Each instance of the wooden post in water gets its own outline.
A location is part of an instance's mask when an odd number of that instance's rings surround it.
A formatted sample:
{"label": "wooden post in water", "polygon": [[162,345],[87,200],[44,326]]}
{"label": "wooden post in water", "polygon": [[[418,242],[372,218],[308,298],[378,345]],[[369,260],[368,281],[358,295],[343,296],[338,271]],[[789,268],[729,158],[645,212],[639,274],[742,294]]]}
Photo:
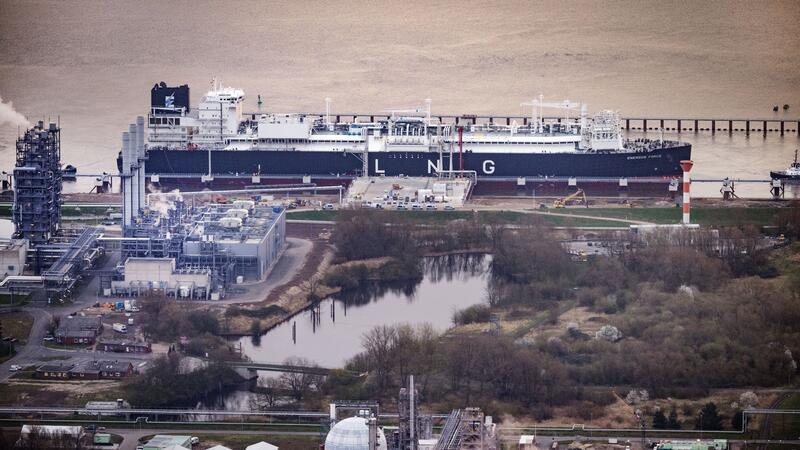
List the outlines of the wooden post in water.
{"label": "wooden post in water", "polygon": [[732,135],[733,127],[733,121],[731,120],[728,121],[728,126],[729,136]]}
{"label": "wooden post in water", "polygon": [[716,129],[716,121],[714,120],[711,121],[712,135],[715,135]]}
{"label": "wooden post in water", "polygon": [[767,133],[767,121],[763,121],[763,136],[766,137]]}
{"label": "wooden post in water", "polygon": [[643,125],[642,127],[643,131],[647,131],[647,119],[643,119]]}
{"label": "wooden post in water", "polygon": [[660,119],[660,127],[663,131],[664,127],[664,119]]}
{"label": "wooden post in water", "polygon": [[784,132],[785,124],[783,120],[781,120],[780,123],[780,136],[784,136]]}
{"label": "wooden post in water", "polygon": [[698,120],[694,120],[694,132],[697,133],[698,131]]}
{"label": "wooden post in water", "polygon": [[630,119],[626,119],[626,131],[629,131],[630,129]]}
{"label": "wooden post in water", "polygon": [[750,132],[750,122],[748,119],[746,122],[746,136],[748,136],[749,138]]}
{"label": "wooden post in water", "polygon": [[679,134],[682,130],[681,123],[681,119],[678,119],[677,122],[677,127]]}

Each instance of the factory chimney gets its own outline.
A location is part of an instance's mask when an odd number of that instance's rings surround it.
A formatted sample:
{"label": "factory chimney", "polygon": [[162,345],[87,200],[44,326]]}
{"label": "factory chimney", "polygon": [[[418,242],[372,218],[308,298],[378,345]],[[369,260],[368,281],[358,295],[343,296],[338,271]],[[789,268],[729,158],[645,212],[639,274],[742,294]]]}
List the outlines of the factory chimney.
{"label": "factory chimney", "polygon": [[683,171],[683,212],[682,223],[686,225],[690,224],[690,188],[691,186],[690,171],[693,166],[693,160],[683,160],[679,162]]}

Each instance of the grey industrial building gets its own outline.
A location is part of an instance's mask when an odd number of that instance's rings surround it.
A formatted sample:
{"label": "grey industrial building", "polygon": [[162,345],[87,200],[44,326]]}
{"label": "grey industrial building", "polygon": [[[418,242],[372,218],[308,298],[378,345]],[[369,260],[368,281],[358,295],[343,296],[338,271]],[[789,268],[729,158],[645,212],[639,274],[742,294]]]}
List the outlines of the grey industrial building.
{"label": "grey industrial building", "polygon": [[178,198],[166,208],[153,209],[146,207],[134,213],[131,226],[125,227],[120,243],[122,262],[114,272],[101,278],[104,295],[132,297],[153,293],[179,298],[196,299],[218,299],[225,295],[227,289],[231,284],[263,280],[279,258],[285,245],[285,211],[281,208],[257,204],[251,200],[238,200],[230,204],[207,204],[192,207]]}

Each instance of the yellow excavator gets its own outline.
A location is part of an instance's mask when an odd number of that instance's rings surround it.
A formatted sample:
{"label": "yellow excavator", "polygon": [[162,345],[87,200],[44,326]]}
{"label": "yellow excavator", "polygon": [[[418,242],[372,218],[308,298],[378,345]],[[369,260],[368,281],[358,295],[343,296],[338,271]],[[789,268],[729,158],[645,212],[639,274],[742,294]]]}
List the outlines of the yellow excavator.
{"label": "yellow excavator", "polygon": [[567,206],[571,202],[577,199],[578,203],[588,207],[588,203],[587,198],[583,189],[578,189],[577,191],[571,194],[559,199],[554,200],[553,207],[556,208],[563,208]]}

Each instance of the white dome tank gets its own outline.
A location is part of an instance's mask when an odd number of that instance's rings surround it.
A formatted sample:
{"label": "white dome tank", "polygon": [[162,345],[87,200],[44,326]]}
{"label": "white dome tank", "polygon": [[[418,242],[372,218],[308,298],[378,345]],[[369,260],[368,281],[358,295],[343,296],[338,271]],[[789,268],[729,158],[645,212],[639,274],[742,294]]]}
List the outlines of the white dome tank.
{"label": "white dome tank", "polygon": [[[325,440],[325,450],[368,450],[369,446],[369,429],[367,419],[362,417],[351,417],[337,422],[328,434]],[[379,427],[376,450],[387,450],[387,442],[383,432]]]}

